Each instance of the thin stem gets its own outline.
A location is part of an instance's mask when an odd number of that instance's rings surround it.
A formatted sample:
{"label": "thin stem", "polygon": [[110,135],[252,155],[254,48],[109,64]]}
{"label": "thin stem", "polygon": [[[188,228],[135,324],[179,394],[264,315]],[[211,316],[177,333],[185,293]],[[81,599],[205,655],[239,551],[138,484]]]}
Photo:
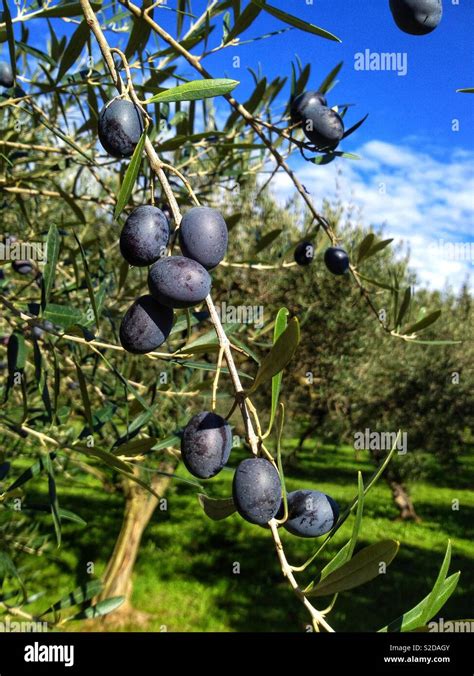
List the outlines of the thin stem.
{"label": "thin stem", "polygon": [[216,373],[214,379],[212,391],[212,395],[211,406],[213,412],[216,408],[218,383],[221,371],[224,354],[224,349],[221,347],[219,351],[216,369]]}
{"label": "thin stem", "polygon": [[312,605],[298,585],[293,573],[291,566],[288,563],[278,531],[278,524],[276,520],[272,519],[269,524],[273,537],[276,549],[284,576],[287,578],[289,583],[296,595],[305,606],[311,615],[314,624],[318,624],[325,628],[327,631],[333,633],[334,629],[330,626],[319,611]]}

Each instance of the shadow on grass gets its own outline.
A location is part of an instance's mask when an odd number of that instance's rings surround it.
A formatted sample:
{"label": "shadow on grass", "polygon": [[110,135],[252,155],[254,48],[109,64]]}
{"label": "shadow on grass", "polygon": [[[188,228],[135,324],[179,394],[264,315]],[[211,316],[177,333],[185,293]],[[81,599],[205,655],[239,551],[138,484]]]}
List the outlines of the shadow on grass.
{"label": "shadow on grass", "polygon": [[[186,583],[191,590],[206,595],[207,606],[226,628],[236,631],[306,631],[310,618],[283,578],[270,533],[244,522],[236,515],[222,522],[208,521],[199,508],[193,488],[175,482],[167,495],[169,507],[167,512],[156,511],[144,535],[135,573],[136,578],[149,577],[153,592],[147,599],[137,598],[138,603],[147,602],[152,612],[166,619],[167,608],[162,606],[161,589],[166,584],[178,590],[180,582]],[[425,520],[421,524],[403,524],[405,535],[416,541],[419,534],[426,538],[426,547],[401,543],[400,553],[384,575],[362,587],[341,595],[329,620],[338,631],[374,631],[417,604],[431,589],[442,561],[443,552],[439,551],[439,533],[449,533],[450,537],[473,540],[474,508],[461,505],[459,512],[453,511],[449,502],[446,506],[430,502],[423,496],[416,505]],[[119,494],[100,493],[100,489],[69,492],[59,489],[60,505],[80,515],[89,524],[85,529],[64,520],[64,555],[60,561],[48,563],[49,575],[42,575],[52,602],[60,597],[59,586],[65,592],[90,579],[87,563],[93,562],[100,573],[111,554],[122,522],[123,497]],[[324,450],[324,456],[304,453],[301,460],[301,469],[291,470],[289,481],[332,484],[349,499],[355,494],[354,469],[359,464],[346,453],[334,458]],[[462,570],[458,590],[440,614],[445,618],[458,619],[472,616],[471,601],[474,591],[473,558],[457,555],[455,546],[451,571]],[[385,503],[384,493],[372,492],[367,502],[365,534],[370,531],[374,515],[375,530],[394,509],[390,499]],[[291,563],[301,563],[319,546],[320,542],[296,539],[285,532],[282,536]],[[320,561],[299,578],[302,584],[307,584],[345,541],[342,537],[328,547]],[[216,494],[229,495],[232,475],[225,472],[216,487]],[[175,613],[186,613],[187,592],[177,592]],[[323,598],[316,601],[317,607],[324,607],[330,599]],[[436,551],[431,546],[430,536],[437,534]],[[386,537],[391,537],[391,522],[387,520]],[[193,628],[201,629],[199,615]],[[368,539],[358,544],[358,548],[374,540]],[[72,584],[70,571],[76,577]]]}

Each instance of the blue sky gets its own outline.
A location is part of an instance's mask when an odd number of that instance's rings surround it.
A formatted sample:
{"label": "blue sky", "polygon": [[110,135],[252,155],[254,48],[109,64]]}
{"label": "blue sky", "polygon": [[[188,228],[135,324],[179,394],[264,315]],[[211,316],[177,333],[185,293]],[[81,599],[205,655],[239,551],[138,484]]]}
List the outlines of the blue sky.
{"label": "blue sky", "polygon": [[[337,160],[326,167],[315,167],[295,155],[292,164],[320,207],[323,197],[337,196],[360,212],[364,221],[403,241],[410,248],[413,266],[422,282],[441,289],[448,283],[457,289],[473,269],[468,247],[453,254],[454,243],[473,241],[474,164],[474,95],[455,93],[456,88],[474,86],[474,61],[472,45],[472,28],[474,24],[474,2],[443,0],[444,14],[440,25],[433,33],[422,37],[406,35],[397,28],[390,13],[387,0],[313,0],[272,0],[272,4],[334,33],[343,40],[341,45],[294,29],[272,38],[221,50],[204,61],[214,77],[230,76],[241,81],[234,95],[243,102],[251,91],[253,80],[246,68],[259,68],[269,79],[290,74],[290,62],[298,55],[304,64],[311,62],[312,72],[309,87],[314,89],[339,61],[344,61],[338,84],[329,96],[329,105],[348,102],[356,104],[345,119],[348,126],[368,112],[369,117],[365,124],[342,145],[343,149],[361,155],[361,162]],[[403,77],[392,71],[359,71],[354,68],[355,55],[366,50],[375,53],[396,53],[406,60],[407,72]],[[249,39],[284,27],[283,23],[263,12],[242,39]],[[278,175],[274,183],[275,193],[283,202],[293,191],[285,175]],[[154,15],[173,35],[175,28],[175,13],[162,9]],[[283,109],[289,94],[288,84],[274,108],[277,113]],[[198,16],[208,3],[201,1],[192,3],[194,13]],[[209,43],[214,47],[222,37],[219,25]],[[197,75],[184,63],[181,73],[194,79]],[[222,101],[215,101],[224,120],[228,109]],[[234,69],[232,59],[240,55],[240,68]],[[71,24],[61,24],[61,31],[70,34]],[[175,8],[176,0],[167,0],[168,8]],[[109,32],[112,45],[118,36]]]}
{"label": "blue sky", "polygon": [[[461,2],[458,6],[444,0],[444,15],[439,27],[427,36],[411,36],[399,31],[393,20],[386,0],[315,0],[310,6],[303,0],[273,4],[334,33],[343,41],[339,44],[294,30],[279,36],[220,52],[208,60],[211,72],[236,77],[242,83],[236,91],[237,97],[244,100],[252,81],[245,71],[247,65],[256,68],[259,63],[267,78],[289,74],[290,62],[298,54],[303,63],[312,63],[311,86],[316,88],[330,69],[340,61],[344,61],[338,84],[329,96],[329,105],[347,102],[356,104],[346,119],[353,122],[369,112],[367,122],[343,144],[343,149],[361,154],[361,162],[337,161],[325,167],[314,167],[297,159],[293,164],[318,204],[326,196],[337,196],[361,211],[364,219],[377,227],[384,227],[386,234],[403,240],[411,253],[412,264],[422,282],[434,288],[459,287],[472,272],[474,184],[474,95],[456,93],[456,88],[474,86],[474,64],[471,29],[474,25],[474,3]],[[355,55],[366,51],[380,53],[400,53],[406,59],[407,71],[403,77],[392,71],[355,71]],[[252,37],[281,28],[282,22],[262,13],[247,34]],[[283,174],[277,177],[275,193],[283,197],[291,194],[291,185]],[[231,63],[235,53],[241,56],[241,67],[237,74]],[[469,243],[467,247],[454,247],[461,242]],[[287,89],[281,101],[283,105],[288,94]],[[336,178],[341,188],[336,191]]]}

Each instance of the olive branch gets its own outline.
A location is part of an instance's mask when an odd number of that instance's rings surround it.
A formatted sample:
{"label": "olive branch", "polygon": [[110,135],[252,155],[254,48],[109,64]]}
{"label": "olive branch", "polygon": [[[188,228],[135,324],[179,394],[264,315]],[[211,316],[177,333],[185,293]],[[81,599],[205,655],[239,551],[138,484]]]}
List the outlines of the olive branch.
{"label": "olive branch", "polygon": [[[84,16],[97,41],[115,86],[121,96],[130,100],[137,105],[146,117],[146,112],[135,93],[126,57],[119,50],[110,48],[106,38],[88,0],[80,0]],[[241,412],[245,428],[246,439],[254,456],[260,455],[262,441],[261,437],[256,434],[249,410],[249,403],[241,383],[232,352],[232,348],[221,322],[210,293],[205,300],[219,343],[220,348],[226,361],[235,392],[235,399]],[[276,519],[272,519],[269,524],[283,574],[287,579],[294,592],[310,613],[314,629],[319,632],[319,625],[329,632],[334,631],[325,619],[323,614],[314,607],[303,592],[293,574],[293,569],[288,562],[283,547],[278,531],[278,523]],[[178,230],[182,219],[182,215],[164,170],[165,166],[156,152],[148,136],[145,141],[144,148],[151,168],[157,177],[169,202],[172,213]],[[127,84],[125,88],[116,67],[113,56],[113,52],[118,53],[124,65],[127,77]],[[252,407],[253,416],[258,420],[257,411]],[[318,219],[323,222],[322,216],[317,215]],[[266,145],[270,148],[270,144],[267,140]]]}

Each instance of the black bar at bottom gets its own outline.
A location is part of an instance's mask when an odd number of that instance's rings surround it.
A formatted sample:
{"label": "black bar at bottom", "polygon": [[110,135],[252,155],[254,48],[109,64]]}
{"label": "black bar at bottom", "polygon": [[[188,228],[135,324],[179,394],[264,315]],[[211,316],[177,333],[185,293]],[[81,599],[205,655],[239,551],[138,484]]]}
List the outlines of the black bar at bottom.
{"label": "black bar at bottom", "polygon": [[343,634],[290,634],[264,633],[260,634],[138,633],[52,633],[0,633],[0,676],[17,676],[21,674],[81,674],[100,673],[115,674],[132,673],[137,676],[178,667],[198,667],[211,673],[215,671],[226,672],[226,661],[233,671],[241,664],[245,674],[254,671],[258,661],[268,674],[280,673],[293,665],[295,673],[301,673],[301,667],[309,667],[312,673],[324,674],[360,672],[366,674],[449,674],[472,676],[474,672],[473,633]]}

